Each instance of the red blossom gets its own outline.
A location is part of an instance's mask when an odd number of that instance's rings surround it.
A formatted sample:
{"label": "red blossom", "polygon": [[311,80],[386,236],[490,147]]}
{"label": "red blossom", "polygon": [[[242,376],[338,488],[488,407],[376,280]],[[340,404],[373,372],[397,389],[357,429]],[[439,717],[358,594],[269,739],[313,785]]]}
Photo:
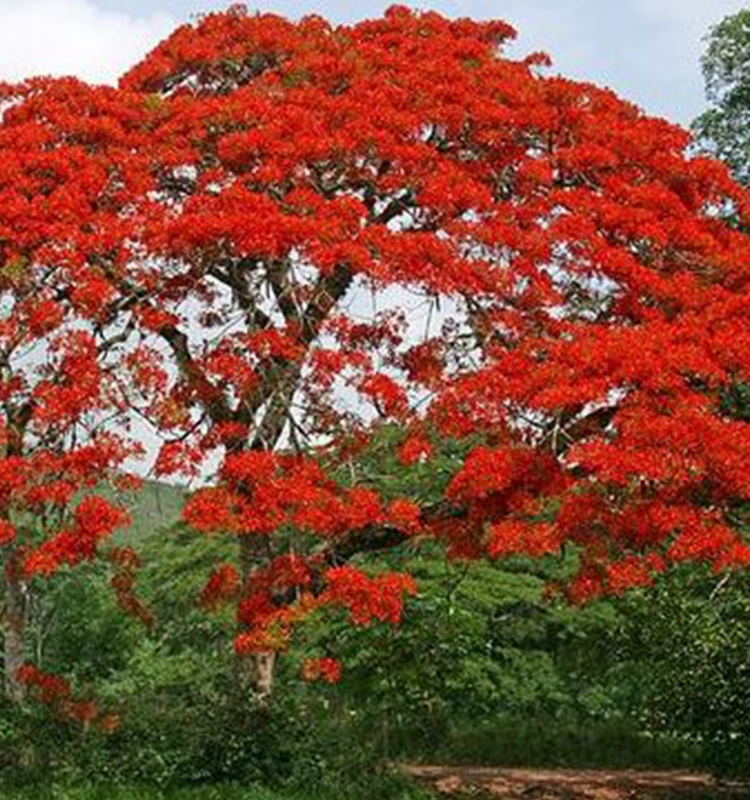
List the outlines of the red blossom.
{"label": "red blossom", "polygon": [[399,459],[401,463],[408,466],[430,457],[433,451],[433,446],[426,438],[418,434],[411,436],[404,441],[399,449]]}
{"label": "red blossom", "polygon": [[302,667],[302,675],[305,680],[312,682],[319,681],[331,684],[337,683],[341,680],[342,669],[341,664],[338,660],[327,657],[320,658],[309,658],[304,661]]}
{"label": "red blossom", "polygon": [[15,526],[7,520],[0,520],[0,546],[6,545],[14,541],[17,532]]}
{"label": "red blossom", "polygon": [[201,595],[201,605],[208,609],[213,609],[223,602],[234,599],[240,591],[240,575],[232,565],[224,565],[213,571]]}

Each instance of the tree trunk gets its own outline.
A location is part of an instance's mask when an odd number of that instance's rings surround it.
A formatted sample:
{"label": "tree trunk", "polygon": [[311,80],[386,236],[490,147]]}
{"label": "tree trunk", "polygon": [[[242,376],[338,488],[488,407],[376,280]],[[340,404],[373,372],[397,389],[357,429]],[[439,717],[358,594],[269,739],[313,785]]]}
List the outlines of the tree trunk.
{"label": "tree trunk", "polygon": [[[275,681],[276,653],[271,651],[248,656],[238,656],[237,675],[241,688],[252,688],[260,704],[267,704],[272,697]],[[260,559],[264,558],[265,554],[259,551],[259,544],[265,545],[266,541],[260,542],[256,537],[240,536],[240,560],[243,591],[246,592],[252,583],[253,575]],[[240,632],[244,631],[244,626],[240,624]]]}
{"label": "tree trunk", "polygon": [[20,575],[16,559],[12,556],[6,565],[5,574],[4,652],[5,693],[7,698],[16,703],[23,701],[25,694],[25,687],[18,677],[18,671],[24,662],[24,650],[23,635],[26,619],[24,588]]}
{"label": "tree trunk", "polygon": [[263,704],[269,702],[273,694],[275,678],[276,652],[267,652],[265,653],[259,653],[254,656],[254,688],[259,702]]}

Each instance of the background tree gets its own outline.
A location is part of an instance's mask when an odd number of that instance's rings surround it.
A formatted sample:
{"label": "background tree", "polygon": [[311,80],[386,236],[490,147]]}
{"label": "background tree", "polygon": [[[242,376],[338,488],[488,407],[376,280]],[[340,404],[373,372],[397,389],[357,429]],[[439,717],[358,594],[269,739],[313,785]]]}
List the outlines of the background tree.
{"label": "background tree", "polygon": [[743,10],[736,14],[725,18],[709,31],[707,38],[707,46],[702,59],[703,71],[709,107],[692,124],[700,146],[728,164],[735,178],[746,186],[750,181],[750,75],[750,10]]}
{"label": "background tree", "polygon": [[[98,556],[102,542],[128,521],[124,508],[92,492],[107,483],[124,488],[123,462],[137,450],[114,424],[123,407],[111,377],[123,335],[109,326],[112,294],[96,266],[100,253],[117,251],[119,234],[114,165],[96,148],[107,138],[102,119],[112,126],[105,97],[98,108],[88,107],[88,118],[79,117],[77,109],[81,88],[75,81],[39,81],[1,89],[2,123],[0,130],[0,439],[0,556],[4,593],[3,616],[5,686],[8,697],[19,701],[24,695],[23,675],[37,681],[41,676],[23,669],[25,658],[41,655],[44,621],[37,613],[46,608],[37,576],[48,577],[61,568]],[[127,554],[114,548],[108,553],[119,576],[119,596],[126,607],[139,608],[129,592]],[[32,621],[36,629],[35,653],[30,653],[26,627]]]}

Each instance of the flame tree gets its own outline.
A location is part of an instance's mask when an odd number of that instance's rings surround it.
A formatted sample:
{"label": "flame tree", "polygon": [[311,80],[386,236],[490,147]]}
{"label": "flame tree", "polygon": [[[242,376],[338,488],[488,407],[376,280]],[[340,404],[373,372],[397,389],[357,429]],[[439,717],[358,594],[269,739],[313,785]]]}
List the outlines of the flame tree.
{"label": "flame tree", "polygon": [[[109,161],[102,145],[113,135],[114,119],[123,110],[119,103],[80,106],[82,88],[74,81],[34,80],[20,87],[0,86],[2,121],[0,128],[0,558],[3,566],[4,670],[7,696],[16,701],[22,699],[27,685],[52,685],[39,670],[27,665],[24,639],[36,576],[49,577],[61,567],[97,557],[109,536],[128,521],[124,508],[94,491],[105,486],[124,488],[127,483],[122,464],[138,450],[117,421],[122,418],[123,400],[113,376],[119,347],[128,337],[113,314],[116,297],[99,270],[99,259],[118,259],[123,252],[118,164]],[[105,546],[104,553],[113,563],[117,595],[124,606],[143,614],[131,591],[133,559],[122,549]]]}
{"label": "flame tree", "polygon": [[[747,565],[750,553],[736,526],[736,510],[750,496],[748,423],[732,413],[726,396],[750,377],[750,240],[728,218],[747,220],[748,197],[717,161],[686,156],[687,133],[592,85],[544,75],[542,54],[512,61],[501,48],[515,33],[506,23],[454,20],[393,6],[382,18],[340,27],[314,16],[295,22],[234,7],[180,28],[109,90],[75,84],[70,136],[98,120],[81,148],[81,165],[60,182],[71,188],[102,160],[107,179],[85,185],[92,206],[77,210],[72,225],[96,230],[103,241],[77,243],[87,282],[102,281],[95,299],[104,323],[123,339],[113,376],[119,405],[150,422],[162,442],[155,465],[157,474],[202,475],[207,483],[187,501],[183,518],[197,531],[236,537],[238,563],[218,565],[202,597],[207,606],[230,600],[238,607],[237,652],[255,667],[253,679],[261,696],[272,690],[274,655],[287,645],[297,622],[325,606],[343,608],[354,624],[398,619],[413,583],[408,575],[366,571],[366,554],[426,536],[443,540],[450,558],[541,556],[572,547],[579,553],[579,574],[562,589],[576,602],[648,582],[674,562],[699,559],[721,570]],[[438,503],[385,494],[355,479],[357,452],[385,425],[401,427],[403,462],[428,461],[441,440],[464,442],[466,454]],[[326,659],[306,665],[307,677],[336,680],[339,665]],[[61,85],[42,82],[36,100],[41,116]],[[65,235],[51,231],[44,241],[67,246]],[[30,141],[29,149],[46,153],[45,141]]]}

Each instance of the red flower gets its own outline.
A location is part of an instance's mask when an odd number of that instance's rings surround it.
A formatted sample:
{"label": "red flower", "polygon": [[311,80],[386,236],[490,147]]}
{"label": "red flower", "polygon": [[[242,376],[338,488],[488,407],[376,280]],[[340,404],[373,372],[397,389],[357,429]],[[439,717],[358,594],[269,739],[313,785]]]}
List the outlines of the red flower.
{"label": "red flower", "polygon": [[224,565],[213,571],[201,595],[201,605],[208,609],[216,608],[222,602],[235,598],[240,591],[240,575],[232,565]]}
{"label": "red flower", "polygon": [[0,520],[0,546],[7,545],[15,539],[16,535],[16,527],[7,520]]}
{"label": "red flower", "polygon": [[341,680],[342,668],[340,662],[335,659],[327,657],[321,658],[309,658],[304,661],[302,667],[302,675],[304,679],[311,682],[320,681],[332,684],[337,683]]}

